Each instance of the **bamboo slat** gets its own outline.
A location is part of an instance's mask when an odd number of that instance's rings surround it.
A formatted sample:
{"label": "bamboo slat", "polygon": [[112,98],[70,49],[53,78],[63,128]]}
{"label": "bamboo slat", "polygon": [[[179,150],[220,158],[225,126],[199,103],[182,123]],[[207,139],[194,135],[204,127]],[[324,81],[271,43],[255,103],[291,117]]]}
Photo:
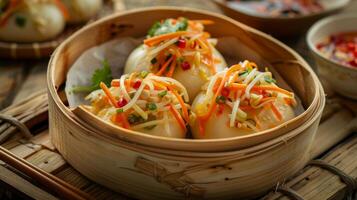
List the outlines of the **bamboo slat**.
{"label": "bamboo slat", "polygon": [[82,175],[77,171],[71,167],[70,166],[66,167],[55,174],[56,176],[76,187],[82,189],[86,188],[93,184],[93,183]]}
{"label": "bamboo slat", "polygon": [[38,92],[43,90],[45,85],[46,85],[46,79],[43,75],[46,71],[47,67],[47,63],[46,61],[44,62],[39,62],[35,63],[35,66],[30,69],[28,73],[27,77],[23,82],[21,86],[21,90],[17,93],[12,103],[16,103],[21,101],[27,98],[31,95]]}
{"label": "bamboo slat", "polygon": [[[308,166],[298,175],[291,180],[286,183],[286,185],[298,192],[302,196],[307,200],[313,200],[340,199],[343,197],[346,190],[346,185],[339,178],[339,177],[327,171],[317,167],[312,167]],[[341,144],[335,147],[324,156],[323,155],[323,160],[336,167],[340,169],[347,174],[357,180],[357,134],[353,134],[348,140],[346,140]],[[270,194],[263,199],[267,200],[288,200],[288,198],[278,193],[274,194]]]}
{"label": "bamboo slat", "polygon": [[0,87],[0,109],[1,109],[9,105],[12,101],[15,95],[13,91],[18,90],[21,85],[19,82],[24,76],[25,70],[23,69],[23,65],[9,63],[5,65],[9,67],[1,67],[0,70],[0,75],[1,73],[0,79],[0,83],[2,83]]}
{"label": "bamboo slat", "polygon": [[55,151],[55,148],[50,140],[50,136],[48,130],[48,128],[37,135],[30,139],[30,142],[33,144],[41,145],[42,147],[52,151]]}
{"label": "bamboo slat", "polygon": [[11,152],[15,154],[16,156],[20,158],[24,158],[29,156],[33,154],[41,149],[41,146],[39,145],[34,145],[30,143],[26,143],[28,144],[21,144],[11,149]]}
{"label": "bamboo slat", "polygon": [[15,169],[28,176],[38,181],[38,183],[43,185],[49,189],[53,192],[58,196],[65,199],[73,199],[78,200],[91,199],[87,194],[77,189],[60,179],[50,174],[30,163],[18,157],[6,149],[0,146],[0,159]]}
{"label": "bamboo slat", "polygon": [[0,179],[15,188],[21,188],[21,191],[25,194],[35,199],[58,200],[57,199],[59,198],[57,198],[43,190],[34,185],[30,182],[19,176],[15,173],[4,167],[5,166],[0,165]]}
{"label": "bamboo slat", "polygon": [[[115,199],[126,198],[107,189],[96,184],[89,180],[79,173],[69,165],[65,164],[66,165],[54,167],[54,174],[60,178],[82,190],[90,191],[92,197],[96,199]],[[322,173],[305,173],[312,169],[308,167],[299,172],[297,176],[292,180],[296,182],[292,187],[300,194],[305,194],[300,191],[303,188],[307,188],[307,192],[309,189],[311,180],[316,180],[315,185],[320,185],[332,178],[336,178],[335,176],[331,176],[328,180],[325,179]],[[331,182],[331,187],[317,187],[306,193],[313,193],[316,195],[306,196],[308,200],[316,198],[321,194],[321,197],[328,197],[333,200],[341,199],[344,195],[344,186],[345,185],[335,180]],[[52,153],[58,154],[49,140],[48,130],[46,130],[33,138],[30,144],[36,144],[41,146],[41,149],[49,150],[37,156],[41,156],[40,160],[46,160],[45,158],[51,157]],[[211,3],[203,1],[192,1],[188,0],[178,1],[164,1],[159,0],[154,2],[161,4],[164,3],[168,5],[189,5],[186,3],[190,3],[190,7],[196,7],[202,9],[207,9],[217,11]],[[19,150],[25,147],[17,147],[30,143],[24,140],[20,134],[16,134],[10,138],[3,144],[6,148],[11,149],[15,152],[22,154]],[[333,128],[335,124],[330,124],[334,121],[329,119],[336,111],[338,116],[341,113],[337,111],[342,107],[338,101],[333,107],[328,104],[323,115],[322,120],[326,127]],[[12,92],[5,88],[0,87],[0,105],[8,105],[15,95],[16,92]],[[144,6],[150,6],[154,3],[140,0],[125,0],[126,8],[131,9]],[[25,193],[29,195],[33,198],[37,197],[37,191],[33,190],[26,192],[28,187],[37,187],[26,181],[14,186]],[[353,160],[357,159],[356,153],[349,157],[338,156],[337,162],[346,162],[346,159]],[[332,146],[339,142],[337,137],[328,137],[327,140],[334,140],[329,144]],[[14,173],[5,181],[9,183],[19,177]],[[330,151],[329,154],[334,153],[339,150],[340,146]],[[15,87],[11,86],[17,91],[20,87],[21,84],[17,84]],[[0,67],[0,74],[3,75],[4,70],[8,70]],[[278,199],[288,199],[279,195]],[[2,98],[5,99],[6,103],[2,104]],[[22,74],[19,79],[23,79],[24,75]],[[5,80],[2,76],[0,76],[0,80]],[[356,167],[355,163],[350,163],[355,167]],[[351,7],[350,11],[355,12]],[[322,132],[318,131],[317,136]],[[53,165],[51,161],[48,165]],[[107,195],[101,195],[101,193],[105,193]],[[327,128],[325,129],[328,131],[331,129]],[[334,136],[332,132],[330,135]],[[318,169],[312,168],[316,171]],[[343,149],[342,152],[347,150]]]}
{"label": "bamboo slat", "polygon": [[26,159],[26,160],[42,169],[43,170],[49,173],[53,173],[53,172],[57,171],[66,164],[66,163],[62,156],[57,153],[46,149],[43,149],[27,158]]}
{"label": "bamboo slat", "polygon": [[11,149],[17,146],[18,145],[22,144],[21,143],[20,140],[24,137],[20,134],[15,134],[2,144],[0,145],[7,149]]}
{"label": "bamboo slat", "polygon": [[313,143],[317,144],[312,147],[312,158],[316,157],[334,145],[334,141],[340,141],[344,138],[348,136],[352,131],[356,130],[355,128],[357,123],[357,119],[351,111],[344,108],[330,116],[327,120],[320,124],[319,130],[319,134],[320,133]]}

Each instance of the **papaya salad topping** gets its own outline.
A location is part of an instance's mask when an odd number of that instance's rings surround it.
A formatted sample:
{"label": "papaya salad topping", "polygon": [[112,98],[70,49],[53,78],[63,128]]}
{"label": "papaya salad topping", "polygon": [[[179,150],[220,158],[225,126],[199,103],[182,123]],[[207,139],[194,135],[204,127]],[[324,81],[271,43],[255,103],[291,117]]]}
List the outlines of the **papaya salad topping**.
{"label": "papaya salad topping", "polygon": [[[191,20],[181,17],[177,19],[168,19],[157,22],[152,26],[148,32],[148,36],[144,41],[144,45],[148,46],[148,54],[146,57],[146,63],[150,63],[150,71],[155,72],[156,75],[163,76],[172,77],[173,74],[176,68],[180,67],[184,71],[196,68],[199,68],[201,76],[208,76],[216,73],[215,63],[222,62],[217,58],[215,58],[213,51],[213,47],[217,42],[217,40],[210,38],[210,34],[204,31],[204,25],[212,25],[214,22],[210,20]],[[200,67],[203,63],[205,67]]]}
{"label": "papaya salad topping", "polygon": [[325,38],[325,39],[316,45],[316,47],[322,54],[324,56],[327,58],[347,66],[357,68],[357,33],[356,31],[354,32],[347,32],[335,34]]}
{"label": "papaya salad topping", "polygon": [[242,10],[246,10],[252,12],[257,12],[257,13],[273,17],[295,17],[301,15],[306,15],[315,13],[320,12],[324,9],[323,5],[321,4],[319,0],[263,0],[255,1],[239,0],[235,0],[228,3],[229,6],[235,9]]}
{"label": "papaya salad topping", "polygon": [[[158,125],[164,125],[166,129],[170,129],[169,125],[175,119],[185,134],[186,126],[189,116],[188,94],[182,84],[172,78],[164,77],[160,77],[145,71],[122,75],[120,79],[113,79],[108,87],[104,82],[100,82],[100,89],[92,92],[85,98],[91,102],[90,111],[99,117],[116,125],[127,129],[136,130],[141,130],[145,129],[150,130],[154,128]],[[167,116],[173,116],[171,118]]]}
{"label": "papaya salad topping", "polygon": [[[18,11],[24,8],[31,8],[32,5],[39,3],[53,3],[62,13],[65,19],[66,19],[70,16],[66,7],[61,1],[62,0],[2,0],[0,3],[0,26],[4,26],[7,22],[10,17]],[[27,19],[22,16],[18,15],[20,16],[16,16],[16,24],[21,27],[25,25]],[[35,13],[37,11],[29,9],[31,11]]]}
{"label": "papaya salad topping", "polygon": [[244,61],[216,74],[211,79],[206,86],[205,92],[206,100],[195,105],[195,116],[199,124],[199,130],[201,134],[205,134],[205,124],[213,114],[220,115],[224,109],[229,109],[229,121],[227,122],[227,126],[240,128],[244,127],[256,131],[260,131],[260,122],[257,116],[263,111],[269,109],[274,113],[276,120],[281,121],[282,119],[282,114],[276,106],[275,103],[278,101],[291,106],[295,106],[296,102],[294,97],[294,93],[281,88],[276,85],[276,80],[272,77],[272,73],[266,68],[265,72],[258,71],[258,67],[254,62]]}

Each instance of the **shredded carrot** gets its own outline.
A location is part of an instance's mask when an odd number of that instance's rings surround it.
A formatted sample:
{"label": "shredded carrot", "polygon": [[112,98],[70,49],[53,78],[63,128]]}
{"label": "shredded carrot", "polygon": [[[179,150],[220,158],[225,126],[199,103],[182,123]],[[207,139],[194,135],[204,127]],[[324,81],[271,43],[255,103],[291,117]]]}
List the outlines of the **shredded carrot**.
{"label": "shredded carrot", "polygon": [[176,59],[174,59],[170,66],[170,68],[166,75],[168,77],[172,77],[175,69],[176,67]]}
{"label": "shredded carrot", "polygon": [[[251,90],[252,91],[268,90],[275,91],[291,96],[292,96],[292,93],[288,91],[278,87],[270,85],[262,85],[258,86],[253,86]],[[234,90],[242,90],[246,89],[247,85],[246,84],[232,83],[229,87]]]}
{"label": "shredded carrot", "polygon": [[222,79],[222,77],[218,77],[215,83],[214,84],[213,88],[212,89],[214,93],[217,91],[221,83]]}
{"label": "shredded carrot", "polygon": [[170,84],[163,81],[155,80],[154,81],[155,83],[160,84],[160,86],[166,87],[165,88],[165,89],[169,87],[169,86],[173,87],[174,86],[175,89],[175,85],[171,85]]}
{"label": "shredded carrot", "polygon": [[206,45],[201,39],[197,39],[198,44],[200,45],[202,49],[209,51],[209,46]]}
{"label": "shredded carrot", "polygon": [[111,86],[114,87],[119,87],[120,85],[120,80],[116,79],[115,79],[111,81]]}
{"label": "shredded carrot", "polygon": [[167,89],[165,85],[161,84],[160,82],[154,81],[153,80],[154,88],[157,90]]}
{"label": "shredded carrot", "polygon": [[155,74],[159,76],[160,76],[164,73],[166,69],[173,60],[174,59],[176,59],[175,56],[171,56],[163,65],[160,70]]}
{"label": "shredded carrot", "polygon": [[189,117],[187,108],[181,96],[170,86],[168,86],[168,87],[173,94],[175,95],[179,102],[182,108],[182,111],[184,119],[187,121],[189,120]]}
{"label": "shredded carrot", "polygon": [[163,83],[156,80],[153,80],[154,88],[159,90],[166,89],[167,89],[167,84],[161,84]]}
{"label": "shredded carrot", "polygon": [[[120,80],[118,79],[113,79],[111,82],[111,86],[114,87],[120,87]],[[128,85],[130,81],[127,79],[125,81],[125,85]]]}
{"label": "shredded carrot", "polygon": [[121,126],[127,129],[130,129],[130,125],[128,121],[127,122],[127,118],[125,114],[126,113],[120,113],[113,115],[111,118],[111,120],[112,122],[120,124]]}
{"label": "shredded carrot", "polygon": [[147,46],[152,46],[161,42],[162,41],[178,37],[185,35],[186,35],[190,32],[184,31],[179,31],[177,32],[164,34],[160,35],[150,38],[144,40],[144,44],[149,45]]}
{"label": "shredded carrot", "polygon": [[101,88],[104,92],[114,107],[117,107],[117,104],[115,99],[113,95],[112,97],[112,95],[108,88],[105,84],[106,83],[101,82],[100,85]]}
{"label": "shredded carrot", "polygon": [[230,68],[228,70],[225,74],[214,96],[211,101],[211,105],[206,114],[202,116],[198,116],[202,119],[206,120],[211,116],[217,105],[215,101],[217,97],[221,92],[222,88],[223,88],[225,83],[229,77],[229,76],[232,72],[240,69],[242,67],[238,64],[236,65],[234,65]]}
{"label": "shredded carrot", "polygon": [[233,90],[237,91],[238,90],[245,90],[247,86],[247,84],[233,83],[228,86],[228,87]]}
{"label": "shredded carrot", "polygon": [[257,110],[251,106],[247,105],[245,106],[240,106],[239,108],[244,111],[250,111]]}
{"label": "shredded carrot", "polygon": [[173,106],[170,104],[169,107],[170,112],[172,113],[178,122],[182,129],[186,132],[186,127],[185,123],[180,114],[177,110],[175,110]]}
{"label": "shredded carrot", "polygon": [[270,105],[272,109],[273,112],[279,121],[281,121],[282,120],[282,116],[280,112],[277,108],[272,102]]}
{"label": "shredded carrot", "polygon": [[203,41],[200,39],[198,39],[199,43],[205,46],[205,51],[206,49],[208,53],[207,58],[206,64],[210,70],[210,71],[212,74],[216,74],[216,70],[214,64],[213,53],[210,45],[207,40]]}
{"label": "shredded carrot", "polygon": [[253,86],[252,91],[263,90],[268,90],[275,91],[285,94],[289,96],[290,96],[294,95],[290,92],[284,89],[274,86],[264,85],[260,85],[262,86]]}
{"label": "shredded carrot", "polygon": [[253,62],[249,62],[248,65],[252,68],[258,68],[257,64]]}
{"label": "shredded carrot", "polygon": [[130,124],[127,119],[127,115],[126,117],[125,113],[121,113],[117,114],[117,117],[119,117],[119,119],[121,122],[124,128],[128,129],[130,128]]}
{"label": "shredded carrot", "polygon": [[295,100],[290,98],[284,98],[285,103],[288,105],[293,106],[295,104]]}
{"label": "shredded carrot", "polygon": [[261,102],[265,102],[271,100],[276,99],[276,97],[267,97],[262,99],[261,98]]}

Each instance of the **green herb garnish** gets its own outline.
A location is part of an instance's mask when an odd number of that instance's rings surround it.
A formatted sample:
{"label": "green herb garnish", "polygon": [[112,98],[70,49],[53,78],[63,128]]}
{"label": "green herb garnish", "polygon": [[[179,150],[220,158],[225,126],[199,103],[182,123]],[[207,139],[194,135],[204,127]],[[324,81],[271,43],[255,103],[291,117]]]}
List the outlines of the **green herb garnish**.
{"label": "green herb garnish", "polygon": [[265,76],[264,79],[267,83],[276,83],[276,80],[269,76]]}
{"label": "green herb garnish", "polygon": [[179,57],[175,60],[179,63],[182,63],[184,61],[184,57]]}
{"label": "green herb garnish", "polygon": [[166,90],[164,91],[163,91],[159,93],[158,92],[158,96],[162,98],[163,97],[167,94],[167,90]]}
{"label": "green herb garnish", "polygon": [[146,106],[147,109],[152,111],[157,109],[157,105],[154,103],[147,103]]}
{"label": "green herb garnish", "polygon": [[91,85],[89,86],[78,86],[73,88],[72,91],[72,92],[76,93],[85,92],[91,92],[100,88],[100,86],[99,86],[101,82],[105,83],[109,88],[111,84],[112,76],[111,69],[107,60],[104,60],[102,63],[102,68],[96,69],[93,74],[91,80]]}
{"label": "green herb garnish", "polygon": [[219,95],[221,96],[217,96],[216,101],[217,104],[224,104],[226,100],[226,97]]}
{"label": "green herb garnish", "polygon": [[135,92],[130,92],[129,94],[130,98],[133,98],[135,96]]}
{"label": "green herb garnish", "polygon": [[115,111],[118,113],[123,113],[123,111],[124,113],[123,108],[120,108]]}
{"label": "green herb garnish", "polygon": [[179,18],[175,24],[172,23],[172,19],[166,19],[165,21],[161,22],[155,22],[149,30],[148,32],[148,36],[151,37],[152,37],[164,34],[171,33],[179,31],[183,31],[187,30],[188,26],[188,20],[185,18]]}
{"label": "green herb garnish", "polygon": [[161,25],[161,23],[157,21],[157,22],[154,23],[150,29],[149,28],[148,35],[151,37],[153,37],[158,29],[160,29]]}
{"label": "green herb garnish", "polygon": [[128,122],[131,124],[136,124],[144,121],[144,119],[140,116],[138,116],[134,114],[130,114],[128,117]]}
{"label": "green herb garnish", "polygon": [[248,73],[248,71],[246,70],[244,71],[239,73],[238,76],[242,76]]}
{"label": "green herb garnish", "polygon": [[150,73],[147,71],[141,71],[140,74],[141,78],[146,78],[146,76]]}

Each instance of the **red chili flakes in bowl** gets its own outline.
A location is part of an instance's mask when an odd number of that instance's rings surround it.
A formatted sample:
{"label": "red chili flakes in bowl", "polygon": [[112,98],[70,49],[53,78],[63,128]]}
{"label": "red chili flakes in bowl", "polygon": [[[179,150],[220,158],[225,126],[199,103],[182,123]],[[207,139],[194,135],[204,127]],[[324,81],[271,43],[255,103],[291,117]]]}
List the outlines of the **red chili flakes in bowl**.
{"label": "red chili flakes in bowl", "polygon": [[333,60],[347,66],[353,67],[357,67],[357,32],[346,32],[348,33],[343,33],[335,34],[330,36],[320,43],[317,44],[316,47],[326,58]]}

